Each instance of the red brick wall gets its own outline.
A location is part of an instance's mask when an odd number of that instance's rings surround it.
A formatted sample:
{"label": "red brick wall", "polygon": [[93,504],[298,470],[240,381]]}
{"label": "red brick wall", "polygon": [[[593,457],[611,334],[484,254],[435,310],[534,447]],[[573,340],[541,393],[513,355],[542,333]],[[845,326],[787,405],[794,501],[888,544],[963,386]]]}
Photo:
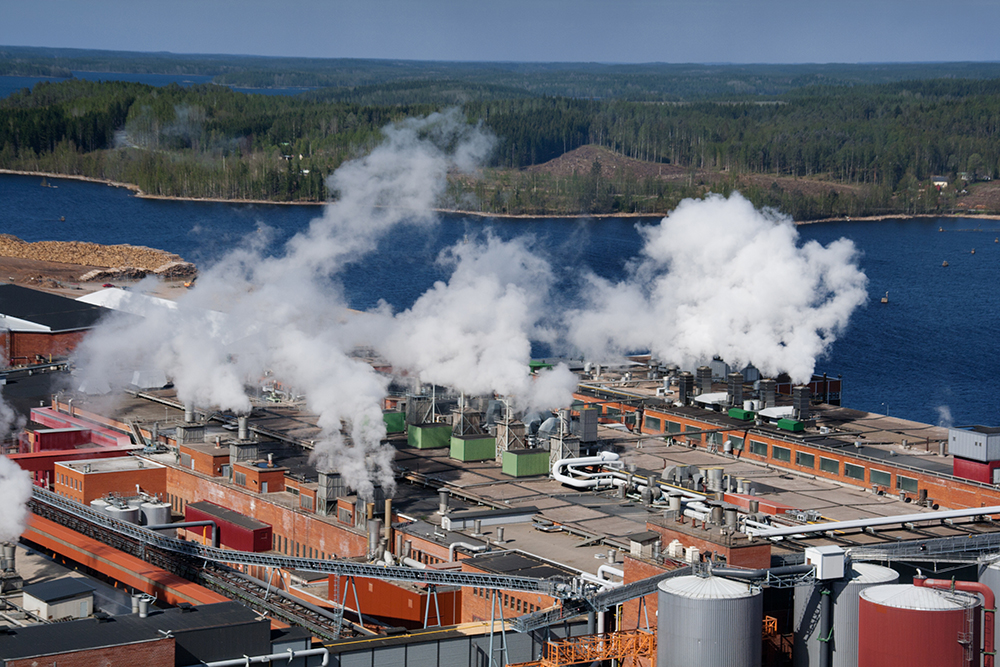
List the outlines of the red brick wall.
{"label": "red brick wall", "polygon": [[[497,591],[496,618],[499,619],[501,605],[503,609],[503,618],[508,619],[555,605],[555,599],[548,596],[535,593],[504,591]],[[492,591],[487,589],[474,588],[466,587],[461,598],[462,611],[461,622],[476,622],[491,619],[490,607]],[[463,563],[462,572],[485,573],[484,571]]]}
{"label": "red brick wall", "polygon": [[36,354],[48,360],[49,355],[56,357],[65,357],[73,350],[88,332],[83,330],[65,333],[40,333],[11,332],[10,337],[11,341],[7,359],[13,365],[29,363],[35,363]]}
{"label": "red brick wall", "polygon": [[[185,469],[171,466],[167,468],[167,489],[176,510],[182,512],[186,503],[207,500],[226,507],[271,525],[275,538],[282,538],[279,547],[280,552],[295,555],[294,543],[300,543],[299,555],[308,554],[308,548],[312,547],[316,556],[329,558],[334,554],[341,557],[364,556],[367,548],[367,536],[349,530],[342,524],[326,523],[313,514],[273,503],[252,492],[224,485]],[[287,553],[284,547],[287,541]]]}
{"label": "red brick wall", "polygon": [[181,453],[188,454],[191,458],[194,470],[208,476],[221,476],[222,472],[222,466],[229,463],[229,454],[228,449],[220,448],[218,454],[212,454],[190,448],[180,445],[179,449]]}
{"label": "red brick wall", "polygon": [[664,548],[675,539],[679,540],[684,547],[697,547],[703,556],[711,552],[724,556],[728,565],[754,569],[771,567],[771,548],[769,542],[762,542],[745,546],[730,547],[725,545],[717,544],[707,539],[703,539],[653,523],[647,523],[647,530],[655,531],[661,535],[661,541]]}
{"label": "red brick wall", "polygon": [[[43,658],[29,658],[18,660],[7,660],[6,665],[10,667],[39,667],[43,666],[74,667],[108,667],[114,665],[140,665],[144,667],[174,667],[175,655],[175,639],[171,637],[155,639],[139,643],[47,655]],[[39,653],[44,653],[44,647],[39,647]]]}
{"label": "red brick wall", "polygon": [[[110,493],[117,493],[127,497],[134,496],[137,483],[143,492],[166,499],[167,495],[166,480],[166,469],[161,467],[148,467],[140,469],[97,473],[88,473],[57,466],[53,480],[53,488],[56,492],[85,504],[89,504],[91,500],[101,498]],[[69,484],[61,482],[58,476],[61,472],[71,480],[76,480],[76,488]]]}

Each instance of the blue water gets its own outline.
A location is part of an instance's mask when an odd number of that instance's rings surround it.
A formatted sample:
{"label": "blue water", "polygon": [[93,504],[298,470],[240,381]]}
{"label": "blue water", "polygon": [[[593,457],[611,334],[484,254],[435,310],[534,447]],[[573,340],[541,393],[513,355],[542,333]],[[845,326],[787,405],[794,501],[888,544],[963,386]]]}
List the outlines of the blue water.
{"label": "blue water", "polygon": [[[187,86],[205,83],[210,83],[213,77],[206,75],[179,75],[115,73],[74,71],[73,76],[78,79],[94,81],[125,81],[143,83],[154,86],[161,87],[176,83],[182,86]],[[32,88],[41,81],[58,82],[66,79],[46,77],[28,77],[0,76],[0,100],[24,88]],[[250,94],[273,95],[296,95],[312,89],[303,87],[285,88],[272,88],[262,89],[233,87],[234,91]]]}
{"label": "blue water", "polygon": [[[1000,378],[1000,314],[1000,242],[1000,221],[943,219],[824,223],[799,227],[803,240],[814,239],[824,244],[841,237],[851,238],[861,251],[860,263],[869,278],[869,304],[855,313],[849,326],[817,369],[845,379],[846,406],[939,424],[939,407],[948,407],[954,423],[1000,425],[1000,409],[996,378]],[[37,177],[1,176],[0,185],[0,231],[29,240],[77,240],[145,245],[173,252],[205,266],[263,223],[274,230],[276,245],[304,227],[320,212],[319,206],[247,205],[139,199],[124,189],[63,179],[50,180],[58,188],[42,188]],[[341,276],[351,305],[365,310],[383,299],[398,309],[406,308],[437,280],[447,279],[448,271],[433,262],[442,248],[489,230],[503,238],[534,234],[534,247],[562,270],[562,293],[572,300],[581,265],[609,278],[620,277],[641,243],[633,220],[586,220],[562,219],[489,221],[446,215],[435,227],[401,227],[381,242],[379,249]],[[889,290],[889,304],[878,302]]]}

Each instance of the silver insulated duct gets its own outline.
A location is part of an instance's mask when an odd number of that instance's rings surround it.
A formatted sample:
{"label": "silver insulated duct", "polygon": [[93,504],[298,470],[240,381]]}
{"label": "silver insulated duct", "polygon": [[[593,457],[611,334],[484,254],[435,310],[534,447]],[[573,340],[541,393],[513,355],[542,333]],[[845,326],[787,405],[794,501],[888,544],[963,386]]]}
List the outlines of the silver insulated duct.
{"label": "silver insulated duct", "polygon": [[240,415],[238,418],[238,439],[242,441],[249,439],[249,431],[248,416],[244,415]]}
{"label": "silver insulated duct", "polygon": [[811,391],[809,386],[803,385],[793,387],[792,392],[792,397],[793,417],[798,420],[803,421],[810,419],[810,403]]}
{"label": "silver insulated duct", "polygon": [[[899,582],[899,573],[889,568],[869,563],[853,562],[843,579],[830,582],[831,594],[833,605],[833,634],[831,667],[856,667],[858,660],[858,633],[859,597],[862,591],[872,586]],[[793,666],[798,667],[818,667],[822,664],[822,653],[824,645],[820,638],[820,606],[821,600],[820,585],[812,586],[797,586],[794,593],[793,614],[794,645],[793,650]]]}
{"label": "silver insulated duct", "polygon": [[191,404],[185,404],[184,409],[184,423],[190,424],[195,422],[195,415],[194,406]]}
{"label": "silver insulated duct", "polygon": [[776,407],[776,381],[772,379],[761,379],[759,382],[759,391],[763,409],[764,408]]}
{"label": "silver insulated duct", "polygon": [[700,394],[712,393],[712,371],[710,366],[701,366],[696,369],[696,381],[698,390]]}
{"label": "silver insulated duct", "polygon": [[761,635],[763,614],[763,597],[761,591],[752,589],[748,584],[719,577],[682,576],[664,580],[658,584],[658,606],[657,667],[676,667],[694,665],[710,665],[714,667],[761,667],[762,655]]}
{"label": "silver insulated duct", "polygon": [[730,407],[742,408],[744,403],[743,396],[743,378],[742,374],[738,372],[734,372],[727,375],[727,385],[728,403]]}

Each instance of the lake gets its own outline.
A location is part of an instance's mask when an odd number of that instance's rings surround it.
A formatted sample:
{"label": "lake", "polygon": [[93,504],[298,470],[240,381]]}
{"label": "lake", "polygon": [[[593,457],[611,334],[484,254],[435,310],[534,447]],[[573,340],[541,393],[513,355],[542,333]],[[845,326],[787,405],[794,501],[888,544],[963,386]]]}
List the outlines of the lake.
{"label": "lake", "polygon": [[[816,370],[844,378],[844,401],[846,406],[937,424],[942,409],[949,411],[955,424],[1000,425],[1000,408],[998,404],[1000,292],[996,287],[1000,266],[1000,222],[962,219],[918,219],[811,224],[799,227],[802,240],[814,239],[824,244],[841,237],[851,238],[862,252],[860,263],[869,279],[869,304],[855,313],[848,328]],[[125,189],[64,179],[50,179],[58,188],[42,188],[38,177],[0,176],[0,231],[29,240],[80,240],[106,244],[129,243],[169,250],[204,267],[262,224],[272,227],[279,242],[305,227],[321,211],[318,206],[256,205],[138,199]],[[504,239],[531,233],[536,239],[533,247],[545,254],[562,276],[560,297],[572,301],[580,266],[609,278],[623,276],[626,263],[641,247],[635,219],[583,220],[572,219],[492,220],[445,214],[438,226],[415,228],[403,226],[383,239],[377,251],[349,268],[341,278],[352,307],[367,309],[383,299],[399,310],[407,307],[437,280],[447,280],[448,273],[433,262],[441,249],[488,228]],[[889,304],[878,300],[888,290]]]}
{"label": "lake", "polygon": [[[124,73],[90,72],[74,71],[73,76],[78,79],[96,81],[126,81],[144,83],[153,86],[161,87],[176,83],[182,86],[187,86],[211,82],[213,76],[201,75],[130,74]],[[34,77],[0,76],[0,100],[24,88],[33,88],[38,82],[47,81],[55,83],[66,79],[46,77]],[[233,87],[234,91],[251,94],[276,95],[294,95],[313,89],[300,87],[292,88],[276,88],[258,89]]]}

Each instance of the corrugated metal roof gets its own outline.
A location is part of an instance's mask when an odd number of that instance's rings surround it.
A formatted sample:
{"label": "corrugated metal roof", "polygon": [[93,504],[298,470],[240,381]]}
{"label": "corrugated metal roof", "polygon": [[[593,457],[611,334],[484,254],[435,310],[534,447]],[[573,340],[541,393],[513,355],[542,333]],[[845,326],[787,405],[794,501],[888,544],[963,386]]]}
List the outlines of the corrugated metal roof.
{"label": "corrugated metal roof", "polygon": [[65,297],[9,284],[1,284],[0,289],[0,314],[45,326],[52,332],[77,330],[92,328],[100,318],[114,311],[102,307],[81,302]]}
{"label": "corrugated metal roof", "polygon": [[868,588],[861,592],[860,597],[871,602],[884,606],[902,609],[919,610],[954,610],[965,609],[979,603],[977,597],[959,592],[945,592],[934,589],[905,584],[887,584]]}
{"label": "corrugated metal roof", "polygon": [[216,504],[209,501],[196,501],[198,502],[188,503],[186,506],[235,525],[252,530],[258,530],[262,528],[266,528],[270,525],[225,507]]}
{"label": "corrugated metal roof", "polygon": [[714,576],[705,577],[693,576],[684,576],[665,580],[658,585],[660,590],[670,594],[692,599],[731,599],[749,597],[759,594],[752,591],[748,584]]}

